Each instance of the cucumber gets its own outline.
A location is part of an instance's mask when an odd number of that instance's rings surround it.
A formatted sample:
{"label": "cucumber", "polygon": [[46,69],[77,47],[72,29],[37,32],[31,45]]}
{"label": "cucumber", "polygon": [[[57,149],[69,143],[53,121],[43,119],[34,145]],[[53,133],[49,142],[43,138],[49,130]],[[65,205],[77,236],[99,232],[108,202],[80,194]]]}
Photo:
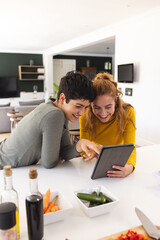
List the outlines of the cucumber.
{"label": "cucumber", "polygon": [[106,198],[106,202],[109,203],[109,202],[113,202],[113,200],[107,196],[105,195],[101,192],[100,191],[99,196],[104,196]]}
{"label": "cucumber", "polygon": [[[99,204],[94,201],[90,201],[89,203],[89,207],[93,207],[98,205]],[[95,191],[91,193],[94,195],[97,196],[97,192]],[[101,204],[101,203],[100,202],[100,204]]]}
{"label": "cucumber", "polygon": [[103,204],[101,203],[90,202],[89,207],[89,208],[94,207],[101,205]]}
{"label": "cucumber", "polygon": [[97,196],[93,194],[81,193],[77,193],[77,197],[81,199],[93,202],[100,203],[106,203],[106,197],[104,196]]}
{"label": "cucumber", "polygon": [[97,192],[95,191],[91,193],[94,195],[97,196]]}

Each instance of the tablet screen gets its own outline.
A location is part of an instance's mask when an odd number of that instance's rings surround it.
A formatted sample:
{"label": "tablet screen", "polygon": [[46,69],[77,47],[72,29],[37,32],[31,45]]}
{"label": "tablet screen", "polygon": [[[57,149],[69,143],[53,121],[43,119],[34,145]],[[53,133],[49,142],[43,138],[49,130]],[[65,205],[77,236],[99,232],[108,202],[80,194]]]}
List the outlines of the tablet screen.
{"label": "tablet screen", "polygon": [[112,168],[113,165],[124,166],[128,160],[134,148],[134,145],[132,144],[123,144],[121,145],[103,146],[101,149],[101,150],[94,168],[93,172],[91,176],[91,179],[93,179],[107,177],[107,171],[110,170],[116,170]]}

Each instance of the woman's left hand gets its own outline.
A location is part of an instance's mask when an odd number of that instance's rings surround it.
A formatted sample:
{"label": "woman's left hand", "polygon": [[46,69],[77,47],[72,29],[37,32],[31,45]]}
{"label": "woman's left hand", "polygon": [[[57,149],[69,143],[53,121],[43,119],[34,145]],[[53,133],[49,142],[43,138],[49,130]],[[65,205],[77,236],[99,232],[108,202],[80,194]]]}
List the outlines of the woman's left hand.
{"label": "woman's left hand", "polygon": [[107,171],[107,177],[111,177],[114,178],[112,177],[118,178],[122,178],[127,176],[132,173],[133,169],[133,165],[131,164],[127,164],[123,167],[114,165],[111,167],[118,170],[119,171],[112,171],[114,170],[110,171]]}

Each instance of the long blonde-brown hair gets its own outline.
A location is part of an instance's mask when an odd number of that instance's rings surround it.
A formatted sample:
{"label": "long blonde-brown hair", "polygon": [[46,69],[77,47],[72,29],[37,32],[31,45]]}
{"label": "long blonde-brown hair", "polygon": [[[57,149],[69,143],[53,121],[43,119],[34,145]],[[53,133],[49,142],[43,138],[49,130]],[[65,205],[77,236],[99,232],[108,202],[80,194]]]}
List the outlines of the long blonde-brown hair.
{"label": "long blonde-brown hair", "polygon": [[[119,130],[120,135],[122,135],[123,134],[124,126],[127,120],[131,121],[134,126],[135,128],[135,126],[132,120],[128,115],[126,110],[130,107],[132,107],[130,104],[126,103],[121,99],[122,93],[117,87],[117,82],[114,81],[112,75],[108,73],[101,73],[97,74],[93,81],[93,85],[95,86],[97,96],[108,95],[112,96],[115,100],[115,117],[117,121],[117,126]],[[94,114],[91,107],[87,109],[84,124],[84,126],[90,133],[92,140],[96,133],[95,124],[97,120],[97,118]]]}

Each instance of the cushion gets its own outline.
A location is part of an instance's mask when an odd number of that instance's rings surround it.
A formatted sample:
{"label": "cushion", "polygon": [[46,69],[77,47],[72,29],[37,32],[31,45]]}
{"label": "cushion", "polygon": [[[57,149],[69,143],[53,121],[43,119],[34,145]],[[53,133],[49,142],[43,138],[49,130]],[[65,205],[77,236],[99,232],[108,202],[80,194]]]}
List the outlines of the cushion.
{"label": "cushion", "polygon": [[11,124],[10,119],[7,115],[8,112],[10,112],[14,111],[14,107],[7,106],[5,107],[0,107],[0,133],[4,133],[11,132]]}
{"label": "cushion", "polygon": [[28,100],[24,101],[19,101],[19,105],[21,106],[34,105],[38,105],[45,102],[45,99],[40,99],[42,100],[38,100],[26,101]]}

